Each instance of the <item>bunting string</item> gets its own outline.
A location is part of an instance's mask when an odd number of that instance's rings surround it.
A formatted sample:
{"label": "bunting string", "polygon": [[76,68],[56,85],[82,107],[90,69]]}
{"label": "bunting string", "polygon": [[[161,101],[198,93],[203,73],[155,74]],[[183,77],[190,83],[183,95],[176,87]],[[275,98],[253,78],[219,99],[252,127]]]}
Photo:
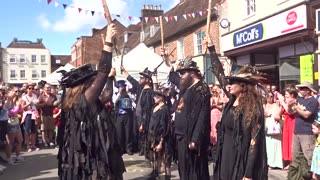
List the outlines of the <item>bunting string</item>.
{"label": "bunting string", "polygon": [[[173,15],[163,16],[164,20],[164,22],[176,22],[185,20],[192,19],[199,17],[206,16],[207,12],[207,9],[203,9],[196,12],[190,12],[185,14],[179,15]],[[65,11],[68,8],[72,8],[76,9],[79,13],[83,13],[86,15],[90,14],[92,16],[98,15],[99,16],[104,16],[104,12],[97,11],[86,9],[81,7],[77,7],[67,4],[65,4],[55,0],[47,0],[47,4],[49,5],[54,4],[54,7],[58,8],[56,7],[62,6]],[[122,18],[123,20],[127,20],[131,21],[135,19],[140,19],[140,21],[143,21],[147,23],[159,23],[159,18],[161,17],[152,17],[152,16],[141,18],[143,17],[130,16],[115,14],[111,14],[112,18],[114,19],[118,18]],[[221,4],[217,4],[212,8],[217,10]],[[41,0],[38,1],[41,2]]]}

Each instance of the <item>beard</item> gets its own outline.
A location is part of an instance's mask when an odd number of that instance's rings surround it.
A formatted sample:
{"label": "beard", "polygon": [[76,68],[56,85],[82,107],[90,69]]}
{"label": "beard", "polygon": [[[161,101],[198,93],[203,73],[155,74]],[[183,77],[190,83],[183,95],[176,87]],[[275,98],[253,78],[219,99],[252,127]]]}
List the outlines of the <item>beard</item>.
{"label": "beard", "polygon": [[190,87],[193,83],[193,78],[190,76],[185,77],[187,78],[182,79],[182,78],[180,79],[179,88],[181,92],[185,92],[186,89]]}

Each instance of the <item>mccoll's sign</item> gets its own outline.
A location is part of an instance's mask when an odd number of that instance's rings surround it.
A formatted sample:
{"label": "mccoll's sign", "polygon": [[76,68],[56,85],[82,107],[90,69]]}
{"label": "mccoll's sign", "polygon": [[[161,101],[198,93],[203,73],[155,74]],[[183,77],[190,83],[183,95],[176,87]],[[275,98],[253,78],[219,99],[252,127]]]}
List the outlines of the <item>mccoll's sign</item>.
{"label": "mccoll's sign", "polygon": [[[221,38],[221,47],[223,52],[228,51],[250,45],[267,40],[305,29],[307,28],[307,10],[306,5],[300,5],[298,6],[280,13],[257,22],[255,24],[251,24],[238,30],[224,34]],[[238,23],[239,25],[242,23]],[[236,19],[233,20],[236,21]],[[231,22],[232,25],[232,19]]]}
{"label": "mccoll's sign", "polygon": [[234,33],[233,39],[233,43],[234,47],[242,46],[243,45],[257,41],[262,39],[263,37],[263,27],[262,23],[260,23],[245,29],[236,33]]}

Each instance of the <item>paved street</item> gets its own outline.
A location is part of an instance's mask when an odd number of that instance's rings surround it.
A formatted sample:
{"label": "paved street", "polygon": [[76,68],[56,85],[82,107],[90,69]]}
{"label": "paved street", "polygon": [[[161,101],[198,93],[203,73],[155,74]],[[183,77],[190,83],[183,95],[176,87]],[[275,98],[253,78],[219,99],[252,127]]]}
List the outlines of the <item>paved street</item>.
{"label": "paved street", "polygon": [[[56,155],[59,150],[53,149],[44,149],[39,151],[28,153],[24,153],[25,161],[19,164],[15,165],[4,165],[8,167],[7,168],[4,173],[5,174],[0,175],[1,180],[57,180],[57,164]],[[142,168],[138,166],[140,164],[144,162],[143,157],[136,155],[131,156],[125,155],[123,156],[125,163],[127,172],[124,175],[124,179],[129,180],[144,180],[146,174],[150,173],[151,169],[147,168]],[[281,180],[285,179],[285,172],[281,170],[273,170],[269,172],[272,174],[269,179],[274,180]],[[175,164],[172,168],[172,179],[175,180],[179,179],[178,172]],[[208,166],[210,167],[210,175],[212,175],[212,166]]]}

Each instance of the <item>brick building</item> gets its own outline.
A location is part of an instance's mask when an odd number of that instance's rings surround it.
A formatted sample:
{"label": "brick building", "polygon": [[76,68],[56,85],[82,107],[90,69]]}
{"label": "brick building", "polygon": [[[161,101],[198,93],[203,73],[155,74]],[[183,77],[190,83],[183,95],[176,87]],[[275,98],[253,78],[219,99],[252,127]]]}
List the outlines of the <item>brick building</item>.
{"label": "brick building", "polygon": [[[105,26],[105,27],[101,29],[97,29],[93,28],[92,31],[92,35],[90,36],[82,36],[78,38],[71,48],[71,64],[76,67],[89,63],[90,64],[97,64],[99,61],[101,56],[101,52],[103,47],[102,41],[101,34],[106,34],[107,26]],[[117,27],[118,33],[119,34],[117,42],[118,46],[118,49],[121,50],[123,45],[124,37],[123,35],[126,29],[126,27],[116,20],[113,21]]]}
{"label": "brick building", "polygon": [[51,55],[51,73],[58,69],[60,67],[65,65],[70,62],[71,62],[71,56],[69,55]]}
{"label": "brick building", "polygon": [[[3,50],[1,43],[0,41],[0,69],[2,69],[3,59],[3,52],[2,54]],[[0,74],[0,83],[2,81],[3,75],[3,71],[1,71]]]}
{"label": "brick building", "polygon": [[[193,56],[199,67],[201,72],[205,74],[205,79],[209,82],[215,82],[214,77],[210,70],[210,58],[202,54],[202,39],[206,31],[207,14],[205,13],[201,16],[197,15],[193,18],[194,17],[187,17],[187,19],[180,20],[173,22],[167,22],[163,19],[164,33],[164,46],[170,54],[172,51],[173,58],[173,62],[184,58],[188,56]],[[180,16],[184,14],[188,14],[198,12],[202,10],[206,10],[208,7],[208,0],[182,0],[175,7],[166,12],[163,16],[167,17],[174,16]],[[153,47],[156,53],[160,55],[161,41],[161,33],[159,28],[153,27],[158,25],[148,24],[149,29],[145,27],[143,35],[145,44],[149,47]],[[211,16],[211,22],[210,35],[215,45],[217,52],[220,52],[219,33],[219,26],[217,13],[213,8]],[[152,35],[152,28],[158,30]],[[148,30],[150,30],[149,36],[146,36]]]}

